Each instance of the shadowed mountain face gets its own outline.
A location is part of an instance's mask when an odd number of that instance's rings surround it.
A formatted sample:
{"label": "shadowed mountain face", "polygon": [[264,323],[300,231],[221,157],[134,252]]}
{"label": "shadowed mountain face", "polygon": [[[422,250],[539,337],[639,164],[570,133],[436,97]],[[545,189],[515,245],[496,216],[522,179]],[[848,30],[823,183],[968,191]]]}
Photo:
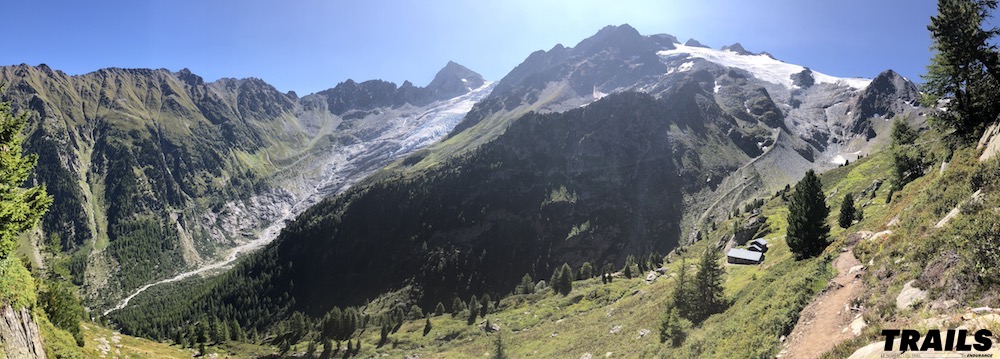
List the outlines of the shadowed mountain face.
{"label": "shadowed mountain face", "polygon": [[[526,272],[540,278],[560,263],[613,262],[627,254],[666,252],[678,244],[683,182],[676,167],[685,146],[670,139],[673,120],[664,104],[642,94],[629,93],[607,98],[588,107],[559,114],[530,114],[518,120],[501,137],[439,169],[417,177],[377,183],[313,207],[288,228],[280,244],[271,249],[281,258],[288,258],[296,265],[279,271],[298,284],[292,293],[301,307],[320,315],[333,303],[353,303],[411,282],[424,289],[425,307],[452,297],[486,292],[501,293],[509,291]],[[335,290],[344,280],[353,283],[350,291]]]}
{"label": "shadowed mountain face", "polygon": [[[33,180],[45,183],[56,201],[41,223],[47,243],[73,255],[70,266],[74,282],[82,286],[91,307],[103,307],[141,285],[214,260],[231,247],[258,237],[261,228],[345,188],[385,164],[433,142],[452,129],[474,102],[488,94],[491,87],[478,74],[451,62],[438,75],[433,85],[425,88],[374,81],[357,84],[350,80],[330,90],[300,98],[293,93],[282,93],[260,79],[222,79],[209,83],[186,69],[179,71],[112,68],[72,77],[43,65],[0,67],[0,83],[7,84],[2,99],[30,115],[26,148],[40,156]],[[467,87],[454,85],[466,78]]]}
{"label": "shadowed mountain face", "polygon": [[[341,195],[329,198],[298,216],[277,241],[204,290],[213,294],[191,298],[146,298],[148,305],[197,316],[207,310],[236,315],[240,321],[264,328],[297,310],[318,317],[334,306],[357,305],[382,294],[402,290],[428,311],[435,303],[473,294],[510,292],[524,273],[543,279],[565,261],[575,268],[585,261],[621,265],[627,256],[669,251],[749,202],[797,180],[808,169],[833,167],[848,156],[862,154],[873,146],[866,134],[852,132],[853,116],[873,95],[864,90],[871,80],[838,78],[735,46],[718,51],[693,42],[683,46],[671,35],[643,36],[627,25],[607,27],[572,48],[561,46],[533,53],[500,81],[490,95],[476,104],[446,139],[395,162]],[[170,324],[153,322],[140,308],[129,308],[116,315],[134,326],[126,330],[142,331]],[[891,103],[906,94],[890,89],[881,103]],[[365,88],[354,83],[343,90]],[[370,91],[385,87],[375,83]]]}

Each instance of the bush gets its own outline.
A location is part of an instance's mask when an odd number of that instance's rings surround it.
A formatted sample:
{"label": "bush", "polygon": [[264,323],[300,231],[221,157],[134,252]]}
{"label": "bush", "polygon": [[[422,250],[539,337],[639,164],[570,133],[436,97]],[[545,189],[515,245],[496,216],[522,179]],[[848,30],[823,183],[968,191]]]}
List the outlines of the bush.
{"label": "bush", "polygon": [[33,308],[37,301],[36,288],[34,280],[29,271],[25,268],[20,259],[15,257],[13,258],[0,259],[0,299],[8,301],[9,305],[17,310],[21,308]]}

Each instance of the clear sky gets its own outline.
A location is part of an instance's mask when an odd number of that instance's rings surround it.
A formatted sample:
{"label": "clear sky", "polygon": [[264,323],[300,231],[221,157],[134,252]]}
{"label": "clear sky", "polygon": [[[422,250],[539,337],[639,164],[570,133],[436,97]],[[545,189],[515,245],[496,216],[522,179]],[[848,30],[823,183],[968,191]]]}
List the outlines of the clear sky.
{"label": "clear sky", "polygon": [[750,51],[767,51],[779,59],[840,77],[873,77],[889,67],[917,82],[928,62],[930,40],[926,26],[936,11],[935,0],[877,0],[808,1],[796,0],[648,0],[556,0],[335,1],[331,0],[105,0],[95,1],[11,0],[2,5],[4,35],[0,41],[0,65],[45,64],[73,75],[108,67],[166,68],[175,71],[186,67],[210,81],[223,77],[259,77],[283,91],[294,90],[302,95],[331,87],[349,78],[360,81],[376,78],[401,83],[404,79],[423,87],[451,59],[497,81],[535,50],[549,49],[559,42],[570,47],[607,25],[628,23],[644,34],[669,33],[683,41],[691,37],[716,48],[739,41]]}

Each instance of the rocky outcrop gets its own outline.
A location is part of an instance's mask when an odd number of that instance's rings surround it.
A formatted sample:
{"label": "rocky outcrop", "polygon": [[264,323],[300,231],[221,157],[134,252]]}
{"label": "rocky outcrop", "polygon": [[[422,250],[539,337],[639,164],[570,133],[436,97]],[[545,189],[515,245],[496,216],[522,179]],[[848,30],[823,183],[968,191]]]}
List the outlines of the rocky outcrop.
{"label": "rocky outcrop", "polygon": [[709,47],[692,38],[688,40],[687,40],[684,45],[686,46],[695,47],[709,48]]}
{"label": "rocky outcrop", "polygon": [[915,84],[892,70],[887,70],[877,76],[858,98],[853,113],[853,122],[851,127],[852,133],[868,134],[869,139],[875,135],[870,122],[870,118],[883,118],[888,119],[898,115],[902,115],[915,108],[914,104],[920,99],[919,91]]}
{"label": "rocky outcrop", "polygon": [[7,358],[14,359],[46,358],[41,333],[37,324],[32,317],[30,311],[26,308],[16,311],[6,303],[0,304],[0,354]]}
{"label": "rocky outcrop", "polygon": [[734,43],[734,44],[722,47],[721,50],[725,51],[729,51],[742,55],[758,55],[756,54],[748,51],[739,43]]}
{"label": "rocky outcrop", "polygon": [[754,235],[758,233],[766,224],[767,217],[761,215],[751,217],[746,223],[745,223],[736,229],[733,239],[736,244],[742,245],[754,238]]}
{"label": "rocky outcrop", "polygon": [[988,160],[994,156],[1000,148],[1000,117],[994,123],[985,130],[977,146],[977,150],[983,150],[979,158],[979,161],[984,162]]}

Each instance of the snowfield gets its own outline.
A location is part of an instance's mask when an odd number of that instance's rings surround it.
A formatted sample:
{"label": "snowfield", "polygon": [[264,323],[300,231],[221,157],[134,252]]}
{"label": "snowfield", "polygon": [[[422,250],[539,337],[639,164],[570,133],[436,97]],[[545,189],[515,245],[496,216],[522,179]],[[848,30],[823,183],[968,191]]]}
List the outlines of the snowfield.
{"label": "snowfield", "polygon": [[[700,58],[723,66],[744,69],[760,80],[782,85],[790,89],[797,88],[793,83],[791,75],[802,72],[806,67],[786,63],[763,54],[757,55],[741,55],[735,52],[718,50],[708,48],[688,46],[680,44],[673,44],[677,49],[658,51],[658,55],[665,59],[672,59],[677,57],[694,58]],[[823,83],[847,86],[857,90],[863,89],[869,85],[872,80],[861,78],[841,78],[828,75],[819,72],[811,71],[816,83]]]}

